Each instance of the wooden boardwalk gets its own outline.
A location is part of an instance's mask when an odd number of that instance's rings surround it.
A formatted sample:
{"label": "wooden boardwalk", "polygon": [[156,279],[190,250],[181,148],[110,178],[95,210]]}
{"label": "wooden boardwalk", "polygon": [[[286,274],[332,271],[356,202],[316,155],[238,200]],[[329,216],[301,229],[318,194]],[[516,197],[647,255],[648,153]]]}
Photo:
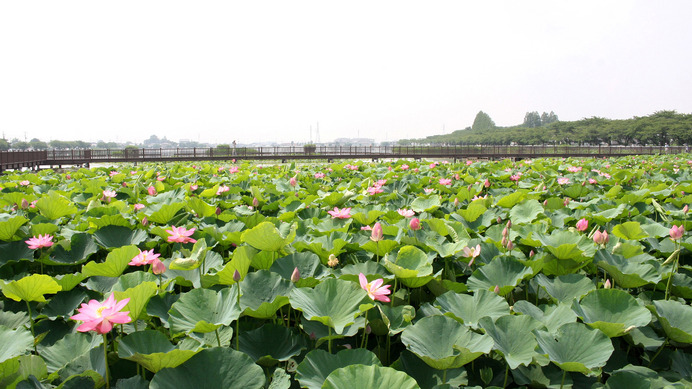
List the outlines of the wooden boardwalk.
{"label": "wooden boardwalk", "polygon": [[24,169],[37,170],[45,167],[88,166],[93,163],[129,163],[185,161],[271,160],[285,162],[289,160],[340,160],[369,159],[374,160],[417,159],[479,160],[548,158],[553,157],[583,157],[598,158],[631,155],[678,154],[689,152],[685,146],[666,147],[662,146],[573,146],[558,145],[512,146],[478,145],[476,146],[318,146],[313,150],[298,146],[219,148],[98,149],[30,151],[0,151],[0,172],[7,170]]}

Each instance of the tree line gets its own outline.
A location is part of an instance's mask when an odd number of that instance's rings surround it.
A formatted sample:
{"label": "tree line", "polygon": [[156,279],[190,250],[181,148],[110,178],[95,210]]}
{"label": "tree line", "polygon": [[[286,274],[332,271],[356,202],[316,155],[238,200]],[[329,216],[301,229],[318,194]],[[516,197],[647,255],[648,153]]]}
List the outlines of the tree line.
{"label": "tree line", "polygon": [[472,127],[455,131],[449,134],[431,136],[420,139],[400,139],[399,144],[480,144],[503,145],[515,144],[522,145],[557,144],[596,145],[600,144],[615,145],[683,145],[692,144],[692,114],[681,114],[674,111],[658,111],[648,116],[619,120],[594,117],[573,121],[559,121],[553,112],[540,114],[528,111],[521,125],[506,127],[497,127],[487,114],[481,111],[477,115]]}

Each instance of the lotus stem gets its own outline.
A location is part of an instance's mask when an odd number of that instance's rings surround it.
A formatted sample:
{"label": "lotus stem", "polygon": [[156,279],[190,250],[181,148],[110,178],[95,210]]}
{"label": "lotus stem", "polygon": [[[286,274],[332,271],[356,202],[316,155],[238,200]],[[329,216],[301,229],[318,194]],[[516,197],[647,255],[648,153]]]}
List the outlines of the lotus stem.
{"label": "lotus stem", "polygon": [[503,387],[504,388],[506,388],[508,379],[509,367],[508,363],[505,360],[506,365],[504,378]]}
{"label": "lotus stem", "polygon": [[561,389],[563,388],[564,383],[566,376],[567,371],[565,370],[563,370],[563,372],[560,388]]}
{"label": "lotus stem", "polygon": [[217,343],[218,347],[221,347],[220,337],[219,336],[218,329],[219,328],[215,329],[215,336],[216,334]]}
{"label": "lotus stem", "polygon": [[[239,351],[239,322],[240,318],[239,316],[237,320],[236,318],[236,350]],[[237,288],[237,303],[240,310],[240,287],[239,282],[236,282]]]}
{"label": "lotus stem", "polygon": [[331,330],[331,326],[329,326],[328,329],[328,351],[331,355],[332,351],[332,345]]}
{"label": "lotus stem", "polygon": [[395,276],[394,283],[391,293],[390,306],[391,307],[393,308],[394,300],[394,293],[396,292],[397,284],[397,279]]}
{"label": "lotus stem", "polygon": [[676,251],[677,253],[674,260],[673,265],[670,276],[667,283],[665,293],[665,300],[669,299],[670,295],[669,295],[672,284],[673,277],[677,270],[680,252],[679,249],[680,249],[680,245],[679,241],[676,241]]}
{"label": "lotus stem", "polygon": [[27,305],[28,313],[30,321],[30,327],[32,335],[32,339],[34,344],[34,350],[37,355],[38,355],[38,351],[37,350],[35,334],[33,317],[32,314],[30,306],[29,301],[25,301]]}
{"label": "lotus stem", "polygon": [[668,339],[667,337],[661,346],[657,351],[653,357],[652,357],[647,366],[647,368],[651,367],[654,361],[662,351],[665,347],[668,341]]}
{"label": "lotus stem", "polygon": [[103,336],[104,356],[105,374],[106,388],[109,389],[110,387],[110,382],[109,371],[108,362],[107,343],[108,345],[107,337],[107,333],[104,333]]}
{"label": "lotus stem", "polygon": [[443,370],[443,384],[446,384],[447,382],[447,369]]}

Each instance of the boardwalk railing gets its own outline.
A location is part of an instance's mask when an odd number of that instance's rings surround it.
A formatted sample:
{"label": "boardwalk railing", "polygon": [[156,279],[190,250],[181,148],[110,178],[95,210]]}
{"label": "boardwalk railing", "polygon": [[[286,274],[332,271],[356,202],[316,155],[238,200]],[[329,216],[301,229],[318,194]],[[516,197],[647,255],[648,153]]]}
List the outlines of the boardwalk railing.
{"label": "boardwalk railing", "polygon": [[31,151],[0,151],[0,171],[8,169],[35,168],[46,166],[77,165],[95,163],[217,160],[244,159],[266,160],[313,159],[331,160],[340,159],[389,159],[404,158],[417,159],[424,158],[469,159],[496,159],[513,158],[520,159],[546,157],[602,157],[632,155],[674,154],[685,153],[689,151],[686,146],[606,146],[536,145],[520,146],[471,145],[457,145],[453,146],[318,146],[313,149],[300,146],[191,148],[123,149],[98,149]]}

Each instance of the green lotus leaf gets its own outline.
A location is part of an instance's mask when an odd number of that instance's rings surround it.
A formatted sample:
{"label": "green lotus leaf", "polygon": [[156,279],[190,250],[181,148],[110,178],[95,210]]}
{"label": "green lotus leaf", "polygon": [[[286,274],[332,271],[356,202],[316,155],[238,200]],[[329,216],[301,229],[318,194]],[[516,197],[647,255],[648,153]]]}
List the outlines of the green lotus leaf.
{"label": "green lotus leaf", "polygon": [[474,222],[488,210],[481,202],[471,202],[466,209],[462,209],[457,212],[468,222]]}
{"label": "green lotus leaf", "polygon": [[65,216],[73,215],[79,211],[69,200],[53,191],[50,191],[48,195],[39,199],[36,203],[36,207],[42,215],[51,220],[55,220]]}
{"label": "green lotus leaf", "polygon": [[149,237],[146,231],[141,229],[137,229],[133,230],[127,227],[121,226],[109,225],[97,230],[93,235],[96,242],[101,246],[107,249],[118,248],[131,245],[138,245],[143,242]]}
{"label": "green lotus leaf", "polygon": [[513,307],[513,311],[530,316],[542,324],[552,333],[556,333],[558,328],[567,323],[576,322],[577,316],[572,310],[570,305],[562,303],[558,303],[557,305],[542,305],[538,307],[525,300],[520,300],[515,303]]}
{"label": "green lotus leaf", "polygon": [[280,250],[292,242],[295,237],[295,224],[286,238],[283,237],[278,229],[270,222],[263,222],[244,232],[241,237],[242,241],[259,250],[266,251],[275,252]]}
{"label": "green lotus leaf", "polygon": [[422,318],[415,324],[405,329],[401,335],[401,340],[408,350],[414,353],[431,367],[438,370],[443,370],[460,367],[472,361],[485,353],[489,353],[493,345],[493,341],[490,336],[477,334],[465,326],[460,326],[457,321],[446,316],[432,316]]}
{"label": "green lotus leaf", "polygon": [[197,351],[177,349],[168,339],[163,333],[153,330],[145,330],[132,333],[118,340],[118,357],[133,361],[141,365],[148,370],[156,373],[165,368],[174,368],[185,362],[197,353]]}
{"label": "green lotus leaf", "polygon": [[535,278],[539,285],[543,286],[549,295],[560,302],[571,303],[572,300],[576,298],[580,298],[596,288],[592,281],[584,275],[576,274],[571,274],[558,276],[552,279],[542,274],[538,274]]}
{"label": "green lotus leaf", "polygon": [[261,367],[255,364],[249,356],[241,352],[228,348],[221,348],[217,347],[203,350],[175,368],[165,368],[157,372],[152,379],[149,388],[154,389],[166,389],[170,388],[187,389],[214,388],[233,388],[256,389],[262,388],[265,383],[265,377]]}
{"label": "green lotus leaf", "polygon": [[0,311],[0,325],[4,326],[11,329],[15,329],[29,324],[29,318],[27,313],[23,312]]}
{"label": "green lotus leaf", "polygon": [[47,347],[39,348],[40,355],[45,360],[49,374],[60,370],[76,359],[89,352],[93,349],[97,348],[103,343],[103,337],[91,334],[75,333],[70,333],[61,338],[52,345]]}
{"label": "green lotus leaf", "polygon": [[555,334],[538,330],[533,331],[542,353],[547,354],[551,361],[565,371],[572,372],[579,372],[586,375],[598,374],[600,370],[607,362],[614,350],[613,346],[609,338],[601,331],[593,329],[582,323],[567,323],[560,327]]}
{"label": "green lotus leaf", "polygon": [[626,208],[624,204],[621,204],[616,207],[604,210],[600,212],[592,213],[591,217],[593,221],[599,224],[604,224],[620,216],[624,213],[627,214]]}
{"label": "green lotus leaf", "polygon": [[[187,207],[199,217],[203,218],[208,217],[215,215],[216,211],[216,207],[210,205],[200,198],[194,197],[187,200]],[[161,224],[168,224],[165,222]]]}
{"label": "green lotus leaf", "polygon": [[655,260],[647,261],[639,261],[634,257],[628,259],[620,255],[612,254],[605,250],[598,250],[594,258],[594,263],[601,268],[607,271],[617,285],[623,288],[637,288],[649,284],[656,284],[663,278],[654,264],[656,264]]}
{"label": "green lotus leaf", "polygon": [[641,227],[640,223],[631,221],[614,226],[612,230],[613,234],[618,237],[625,240],[640,240],[645,238],[649,236]]}
{"label": "green lotus leaf", "polygon": [[323,278],[328,274],[325,269],[321,264],[320,257],[313,253],[309,252],[297,252],[278,259],[272,264],[270,271],[278,274],[286,280],[290,280],[294,269],[298,268],[300,274],[300,278],[296,284],[297,287],[313,287],[319,283],[319,279]]}
{"label": "green lotus leaf", "polygon": [[232,285],[237,282],[233,279],[236,269],[241,276],[241,279],[248,274],[252,258],[257,254],[256,250],[249,246],[242,246],[234,250],[232,255],[232,259],[224,265],[223,269],[215,274],[210,275],[206,274],[202,276],[202,285],[206,287],[218,284],[225,285]]}
{"label": "green lotus leaf", "polygon": [[[40,356],[32,355],[24,355],[12,358],[0,363],[0,387],[5,388],[12,389],[25,380],[32,378],[38,382],[38,380],[44,380],[48,376],[45,363]],[[28,386],[24,385],[20,388],[25,388]]]}
{"label": "green lotus leaf", "polygon": [[398,251],[396,259],[392,262],[388,255],[384,261],[384,266],[393,274],[398,278],[415,278],[429,276],[433,272],[432,261],[425,252],[414,246],[404,246]]}
{"label": "green lotus leaf", "polygon": [[53,294],[58,292],[61,290],[61,286],[54,280],[50,276],[41,274],[32,274],[32,275],[24,277],[16,281],[11,281],[8,283],[1,285],[2,291],[5,296],[16,301],[28,301],[47,302],[43,294]]}
{"label": "green lotus leaf", "polygon": [[360,314],[360,305],[371,301],[364,290],[356,283],[331,278],[323,281],[313,289],[305,288],[294,288],[289,297],[290,303],[293,308],[302,311],[305,318],[309,320],[316,320],[329,327],[334,329],[337,334],[342,334],[345,327],[354,322],[355,317]]}
{"label": "green lotus leaf", "polygon": [[674,300],[657,300],[653,302],[655,308],[655,312],[667,336],[673,341],[681,343],[692,343],[692,307]]}
{"label": "green lotus leaf", "polygon": [[99,217],[89,217],[88,220],[90,228],[97,229],[97,230],[108,226],[117,226],[131,228],[131,222],[118,213],[114,215],[103,215]]}
{"label": "green lotus leaf", "polygon": [[322,263],[326,265],[330,254],[337,256],[346,251],[344,248],[348,243],[344,238],[348,239],[344,233],[334,232],[329,234],[316,237],[306,235],[299,237],[292,244],[295,249],[299,251],[310,251],[318,255],[322,262]]}
{"label": "green lotus leaf", "polygon": [[373,224],[379,217],[385,214],[385,212],[378,210],[363,210],[366,212],[355,212],[351,213],[351,217],[356,221],[364,226]]}
{"label": "green lotus leaf", "polygon": [[198,332],[204,333],[213,331],[224,325],[227,326],[237,319],[241,313],[237,303],[237,288],[226,288],[217,292],[210,289],[194,289],[188,292],[181,294],[179,299],[170,307],[168,320],[172,332],[176,333],[185,332],[183,333]]}
{"label": "green lotus leaf", "polygon": [[65,239],[58,242],[53,248],[51,255],[43,262],[50,265],[70,265],[81,264],[87,261],[90,256],[98,251],[98,246],[96,245],[92,236],[86,233],[76,233],[71,236],[69,241]]}
{"label": "green lotus leaf", "polygon": [[273,273],[267,270],[260,270],[248,274],[240,284],[241,289],[240,308],[245,315],[261,319],[268,319],[276,316],[276,311],[283,306],[289,303],[288,295],[293,287],[291,282],[282,278],[279,274]]}
{"label": "green lotus leaf", "polygon": [[413,378],[402,372],[389,367],[378,366],[352,365],[334,370],[327,378],[322,388],[329,389],[371,388],[390,388],[413,389],[420,389],[420,387]]}
{"label": "green lotus leaf", "polygon": [[53,277],[56,282],[60,285],[63,291],[71,290],[80,283],[86,278],[80,271],[79,273],[69,274],[64,274]]}
{"label": "green lotus leaf", "polygon": [[18,328],[14,330],[4,326],[0,325],[0,363],[14,357],[28,353],[31,349],[34,343],[34,339],[30,331],[24,328]]}
{"label": "green lotus leaf", "polygon": [[353,324],[346,326],[341,334],[337,334],[332,331],[330,327],[326,326],[318,321],[313,321],[305,319],[305,317],[301,317],[300,321],[300,325],[304,333],[309,334],[310,337],[316,339],[315,347],[319,347],[321,344],[330,340],[347,338],[356,335],[358,331],[365,328],[365,316],[356,317]]}
{"label": "green lotus leaf", "polygon": [[14,241],[6,243],[0,243],[0,251],[3,255],[0,255],[0,267],[10,262],[14,262],[18,261],[25,260],[33,261],[34,255],[34,250],[29,249],[27,244],[23,241]]}
{"label": "green lotus leaf", "polygon": [[530,365],[534,357],[538,355],[536,351],[537,345],[535,337],[531,331],[542,327],[542,324],[534,319],[530,316],[523,315],[519,316],[513,315],[507,315],[499,318],[494,321],[489,317],[481,318],[479,323],[486,333],[492,337],[494,341],[494,349],[501,352],[505,360],[511,369],[515,369],[520,365],[526,366]]}
{"label": "green lotus leaf", "polygon": [[547,366],[542,366],[537,364],[533,364],[526,367],[521,365],[516,369],[512,371],[512,376],[517,384],[522,385],[526,385],[529,387],[552,388],[559,388],[561,385],[565,388],[574,388],[573,381],[570,375],[565,375],[563,380],[563,371],[557,366],[546,362]]}
{"label": "green lotus leaf", "polygon": [[479,323],[480,319],[487,316],[496,319],[510,313],[510,309],[507,301],[494,293],[481,289],[474,292],[473,296],[466,294],[459,294],[452,291],[449,291],[438,297],[435,301],[435,305],[438,306],[443,313],[468,326],[475,329],[479,328]]}
{"label": "green lotus leaf", "polygon": [[296,332],[295,330],[269,323],[255,330],[241,332],[239,342],[240,350],[248,355],[259,365],[268,367],[275,365],[280,361],[286,361],[290,358],[300,354],[302,350],[307,349],[307,343],[304,337]]}
{"label": "green lotus leaf", "polygon": [[59,292],[54,296],[50,300],[42,309],[40,314],[47,316],[50,320],[54,320],[59,317],[68,317],[74,314],[75,309],[87,298],[87,293],[81,289],[71,289],[73,290]]}
{"label": "green lotus leaf", "polygon": [[205,239],[199,239],[194,244],[189,256],[175,258],[170,264],[169,269],[174,270],[184,270],[184,271],[197,269],[199,267],[203,264],[208,251],[206,241]]}
{"label": "green lotus leaf", "polygon": [[116,300],[120,301],[126,298],[130,299],[127,305],[123,309],[123,311],[130,311],[130,316],[133,320],[144,319],[146,318],[145,309],[147,304],[152,297],[158,293],[158,286],[156,282],[148,282],[144,282],[134,287],[128,289],[122,292],[117,290],[113,292]]}
{"label": "green lotus leaf", "polygon": [[592,258],[595,252],[595,248],[592,241],[588,239],[583,235],[571,232],[567,230],[554,230],[550,235],[540,234],[535,234],[537,239],[543,244],[548,251],[558,259],[565,260],[570,259],[582,262],[588,258]]}
{"label": "green lotus leaf", "polygon": [[511,208],[509,213],[512,223],[517,225],[530,223],[534,220],[541,214],[544,213],[544,209],[537,200],[530,199],[532,200],[525,200]]}
{"label": "green lotus leaf", "polygon": [[16,233],[29,219],[22,216],[15,216],[13,217],[4,219],[0,223],[0,241],[9,241],[13,238]]}
{"label": "green lotus leaf", "polygon": [[412,210],[418,213],[425,212],[432,212],[441,206],[440,200],[439,196],[432,196],[428,198],[422,197],[418,197],[412,201],[410,206]]}
{"label": "green lotus leaf", "polygon": [[605,389],[616,389],[620,388],[637,389],[642,389],[685,388],[684,384],[678,382],[674,384],[660,376],[659,372],[655,371],[643,366],[628,365],[623,368],[613,371],[610,376],[605,385]]}
{"label": "green lotus leaf", "polygon": [[502,297],[510,292],[524,279],[533,275],[531,268],[526,267],[522,263],[515,259],[510,257],[497,257],[487,264],[475,270],[466,282],[470,290],[494,290],[495,287],[499,287],[499,293]]}
{"label": "green lotus leaf", "polygon": [[441,258],[446,258],[454,255],[462,251],[468,245],[468,241],[450,242],[444,241],[440,243],[434,241],[432,242],[428,242],[427,246],[431,248],[437,252]]}
{"label": "green lotus leaf", "polygon": [[574,300],[572,308],[577,315],[581,318],[583,322],[594,328],[600,329],[609,337],[616,337],[624,335],[633,328],[645,326],[651,321],[652,317],[648,309],[638,303],[636,299],[623,290],[615,289],[598,289],[590,292],[579,301]]}
{"label": "green lotus leaf", "polygon": [[383,321],[388,329],[388,333],[392,336],[399,333],[409,326],[414,318],[415,318],[416,312],[413,306],[408,305],[404,305],[393,307],[390,305],[378,305],[377,307],[380,312]]}
{"label": "green lotus leaf", "polygon": [[305,224],[310,226],[311,232],[315,233],[318,235],[340,233],[346,233],[353,220],[349,218],[350,219],[333,219],[321,219],[317,223],[311,221]]}
{"label": "green lotus leaf", "polygon": [[164,204],[158,206],[154,206],[149,208],[149,210],[156,208],[158,209],[151,213],[147,216],[150,222],[165,225],[169,224],[176,215],[180,211],[184,208],[184,203],[174,202],[176,203]]}
{"label": "green lotus leaf", "polygon": [[520,202],[525,198],[526,192],[525,190],[516,190],[518,191],[513,191],[509,194],[498,199],[496,206],[507,208],[511,208]]}
{"label": "green lotus leaf", "polygon": [[386,239],[376,242],[369,240],[365,243],[361,245],[361,248],[367,251],[377,255],[378,257],[382,257],[388,254],[398,246],[398,242],[391,240]]}
{"label": "green lotus leaf", "polygon": [[390,367],[403,372],[414,378],[421,388],[428,389],[439,387],[445,382],[452,387],[462,387],[468,384],[468,376],[466,370],[462,367],[443,371],[432,368],[414,354],[405,349],[400,355],[399,359],[394,362]]}
{"label": "green lotus leaf", "polygon": [[309,352],[298,366],[296,372],[296,378],[300,383],[301,387],[312,389],[316,389],[321,388],[327,378],[334,370],[351,365],[366,365],[381,366],[381,362],[374,353],[368,350],[359,348],[342,350],[335,354],[331,354],[324,350],[319,349],[315,349]]}
{"label": "green lotus leaf", "polygon": [[82,268],[82,274],[86,277],[98,276],[113,277],[119,277],[127,267],[130,261],[141,252],[135,245],[119,247],[108,254],[104,262],[99,263],[92,261],[85,264]]}

